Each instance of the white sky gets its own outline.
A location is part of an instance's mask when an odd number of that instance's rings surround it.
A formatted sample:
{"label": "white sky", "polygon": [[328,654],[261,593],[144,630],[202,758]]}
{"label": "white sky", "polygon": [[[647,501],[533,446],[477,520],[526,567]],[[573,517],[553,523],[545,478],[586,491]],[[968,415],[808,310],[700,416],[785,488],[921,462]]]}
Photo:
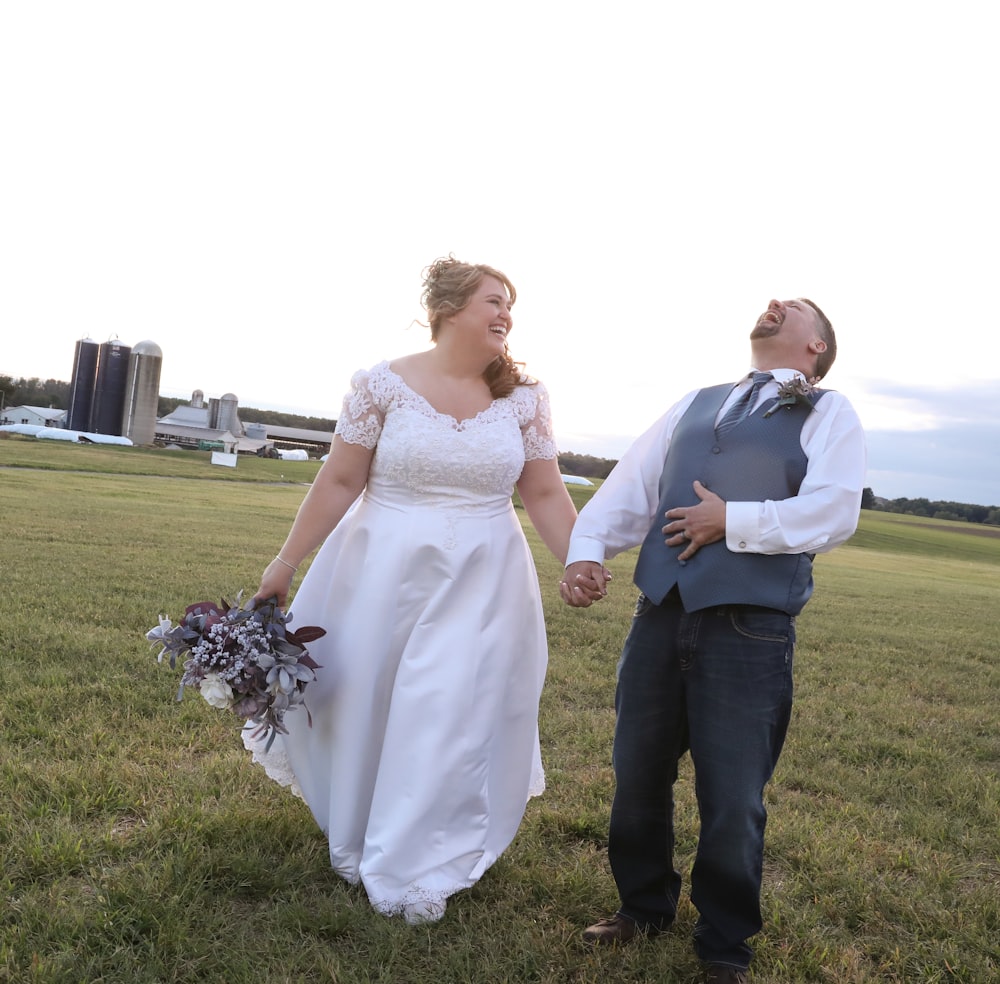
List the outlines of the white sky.
{"label": "white sky", "polygon": [[1000,73],[987,1],[720,2],[508,0],[504,3],[203,0],[7,0],[0,16],[0,375],[69,379],[77,339],[154,340],[163,349],[162,394],[237,394],[241,404],[336,416],[352,371],[427,345],[419,302],[421,269],[443,253],[502,268],[519,288],[511,350],[551,391],[560,449],[614,457],[687,389],[737,377],[749,365],[748,331],[771,297],[809,296],[824,308],[838,332],[840,355],[827,383],[850,396],[870,433],[869,484],[877,494],[1000,504],[1000,388],[996,363],[1000,144],[995,135]]}

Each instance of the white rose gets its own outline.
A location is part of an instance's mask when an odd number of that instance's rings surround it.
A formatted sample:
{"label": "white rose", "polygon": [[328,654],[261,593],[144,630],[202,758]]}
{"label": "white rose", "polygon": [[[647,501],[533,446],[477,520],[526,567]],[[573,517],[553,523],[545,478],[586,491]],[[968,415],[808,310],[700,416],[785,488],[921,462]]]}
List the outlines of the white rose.
{"label": "white rose", "polygon": [[207,673],[199,686],[199,691],[203,697],[211,706],[222,709],[229,709],[233,705],[234,695],[231,687],[220,679],[217,673]]}

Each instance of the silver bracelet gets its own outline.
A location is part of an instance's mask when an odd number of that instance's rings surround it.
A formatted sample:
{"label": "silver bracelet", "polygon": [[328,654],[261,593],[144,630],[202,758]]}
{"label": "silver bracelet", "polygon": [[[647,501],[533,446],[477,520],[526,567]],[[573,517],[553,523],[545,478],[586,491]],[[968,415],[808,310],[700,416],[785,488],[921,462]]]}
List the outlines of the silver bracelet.
{"label": "silver bracelet", "polygon": [[292,565],[283,559],[280,555],[276,555],[274,559],[290,569],[294,574],[297,570],[297,567]]}

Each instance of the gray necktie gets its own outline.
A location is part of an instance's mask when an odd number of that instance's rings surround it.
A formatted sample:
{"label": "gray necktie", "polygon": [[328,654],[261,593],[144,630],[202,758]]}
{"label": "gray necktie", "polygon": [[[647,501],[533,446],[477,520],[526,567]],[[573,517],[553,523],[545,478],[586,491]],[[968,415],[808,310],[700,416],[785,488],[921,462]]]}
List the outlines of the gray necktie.
{"label": "gray necktie", "polygon": [[755,405],[761,387],[774,377],[770,372],[754,372],[752,385],[729,409],[716,428],[716,436],[722,436],[750,415]]}

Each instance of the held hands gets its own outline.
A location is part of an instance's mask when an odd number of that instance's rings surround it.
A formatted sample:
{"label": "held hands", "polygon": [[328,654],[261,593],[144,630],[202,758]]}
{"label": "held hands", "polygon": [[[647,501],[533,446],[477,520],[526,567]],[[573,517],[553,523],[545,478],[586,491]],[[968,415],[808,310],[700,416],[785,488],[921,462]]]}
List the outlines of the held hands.
{"label": "held hands", "polygon": [[578,561],[567,566],[560,584],[560,594],[565,603],[573,607],[588,607],[595,601],[605,596],[607,592],[606,585],[612,578],[611,573],[600,564],[592,561]]}
{"label": "held hands", "polygon": [[[666,544],[672,546],[688,545],[678,556],[678,560],[688,560],[703,546],[724,539],[726,531],[726,502],[698,481],[694,481],[692,488],[699,501],[694,505],[671,508],[664,514],[668,522],[662,528]],[[571,607],[587,607],[606,596],[611,574],[603,565],[590,561],[578,561],[567,566],[560,584],[560,596]]]}
{"label": "held hands", "polygon": [[678,560],[688,560],[703,546],[724,539],[726,530],[726,502],[703,486],[697,479],[693,484],[694,491],[700,501],[696,505],[673,508],[664,513],[669,522],[662,528],[667,546],[679,546],[687,542],[687,547],[678,556]]}

